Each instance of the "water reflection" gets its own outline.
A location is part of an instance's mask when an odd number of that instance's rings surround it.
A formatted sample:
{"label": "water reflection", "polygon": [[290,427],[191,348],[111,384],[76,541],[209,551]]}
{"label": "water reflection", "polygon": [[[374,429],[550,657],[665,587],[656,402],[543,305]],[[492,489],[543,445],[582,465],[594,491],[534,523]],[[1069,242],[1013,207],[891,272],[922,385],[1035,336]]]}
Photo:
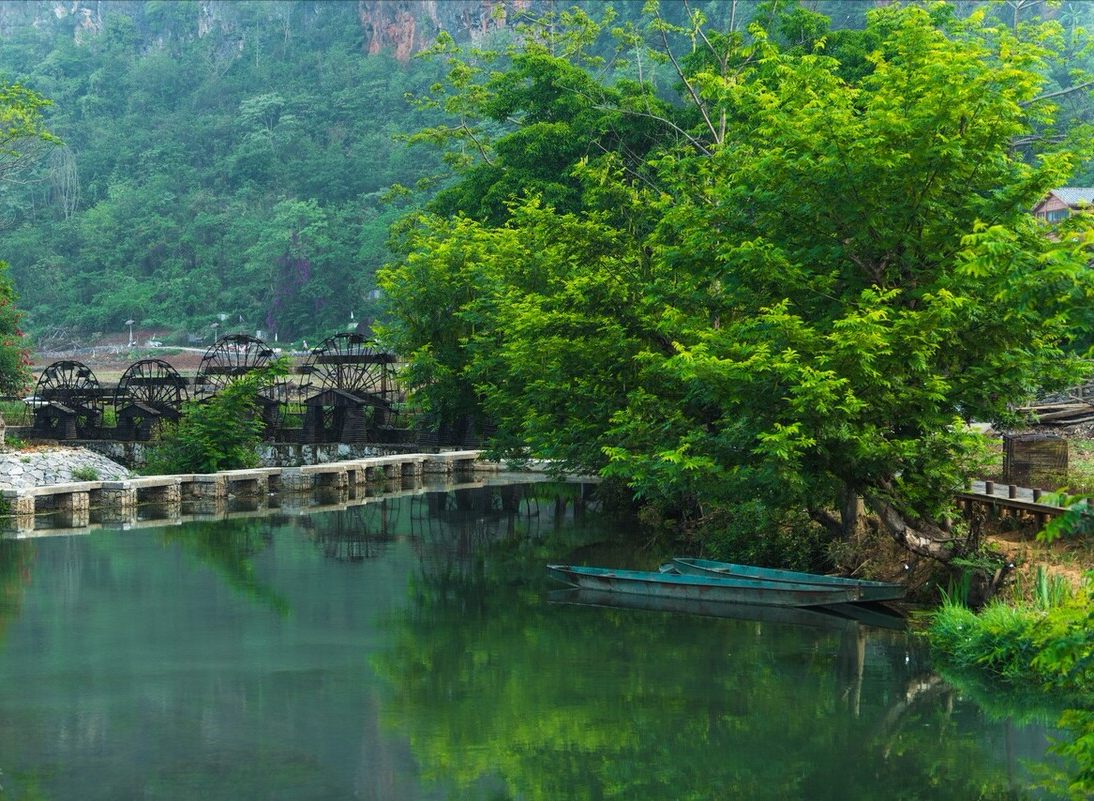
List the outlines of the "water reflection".
{"label": "water reflection", "polygon": [[254,567],[254,558],[272,544],[272,532],[262,520],[227,520],[219,523],[191,523],[165,529],[162,536],[164,543],[178,545],[187,553],[217,573],[229,587],[255,602],[281,614],[289,612],[289,604],[284,596],[259,578]]}
{"label": "water reflection", "polygon": [[932,671],[918,641],[902,629],[872,627],[846,614],[815,612],[793,623],[735,610],[707,618],[670,609],[621,608],[615,599],[560,599],[543,565],[597,550],[634,553],[626,531],[603,518],[589,487],[544,484],[480,487],[451,492],[365,499],[368,503],[311,513],[288,507],[253,517],[0,543],[0,798],[384,799],[831,798],[1033,798],[1025,757],[1044,766],[1043,728],[996,725]]}
{"label": "water reflection", "polygon": [[309,534],[325,556],[341,561],[354,562],[382,557],[395,539],[394,532],[398,525],[402,505],[382,499],[375,503],[352,507],[320,526],[309,526]]}
{"label": "water reflection", "polygon": [[22,606],[24,591],[31,581],[32,576],[33,552],[32,546],[28,542],[8,540],[0,538],[0,645],[2,645],[8,627],[18,616]]}
{"label": "water reflection", "polygon": [[[709,619],[653,608],[646,599],[593,599],[594,603],[547,604],[543,564],[576,544],[539,528],[540,539],[498,537],[483,525],[492,519],[482,515],[461,521],[463,536],[445,543],[452,548],[424,562],[408,609],[393,621],[394,645],[376,661],[394,688],[396,702],[384,711],[391,725],[408,734],[427,777],[454,797],[475,797],[486,784],[510,798],[924,798],[1021,797],[1021,785],[986,757],[975,715],[928,667],[926,652],[906,633],[869,628],[854,619],[808,610],[703,611],[724,619]],[[771,619],[778,614],[803,617],[797,621]],[[567,594],[570,602],[590,599]]]}
{"label": "water reflection", "polygon": [[1014,775],[1019,768],[1014,746],[1018,727],[1040,726],[1055,731],[1050,751],[1059,756],[1061,760],[1028,762],[1025,766],[1037,780],[1037,784],[1047,798],[1087,799],[1094,785],[1094,710],[1090,709],[1090,699],[1061,693],[1053,695],[1036,686],[1020,687],[987,682],[982,672],[965,670],[943,662],[939,670],[947,684],[966,698],[975,702],[986,718],[1002,726],[1006,734],[1008,774]]}

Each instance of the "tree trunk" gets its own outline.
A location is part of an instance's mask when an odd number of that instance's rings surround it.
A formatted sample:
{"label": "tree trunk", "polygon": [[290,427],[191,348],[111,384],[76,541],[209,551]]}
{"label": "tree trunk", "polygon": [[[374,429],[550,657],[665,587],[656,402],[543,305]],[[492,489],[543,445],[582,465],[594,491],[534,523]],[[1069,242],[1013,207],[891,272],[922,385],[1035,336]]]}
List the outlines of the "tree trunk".
{"label": "tree trunk", "polygon": [[873,495],[866,495],[867,500],[872,508],[877,512],[885,528],[894,540],[915,554],[947,563],[962,554],[964,541],[949,535],[939,526],[919,520],[908,519],[891,504]]}
{"label": "tree trunk", "polygon": [[845,482],[840,494],[840,511],[841,535],[844,542],[850,542],[861,538],[864,527],[864,515],[863,500],[855,485],[849,482]]}

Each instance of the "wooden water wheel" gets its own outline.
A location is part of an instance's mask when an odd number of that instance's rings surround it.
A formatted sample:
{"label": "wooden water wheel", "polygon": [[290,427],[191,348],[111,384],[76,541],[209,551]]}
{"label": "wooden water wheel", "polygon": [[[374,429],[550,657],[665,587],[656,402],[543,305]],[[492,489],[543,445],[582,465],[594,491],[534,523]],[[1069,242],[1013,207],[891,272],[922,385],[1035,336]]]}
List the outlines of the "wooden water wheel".
{"label": "wooden water wheel", "polygon": [[146,359],[132,364],[123,374],[115,391],[114,402],[118,438],[128,440],[146,440],[151,438],[154,426],[165,420],[176,420],[181,416],[183,403],[188,399],[187,382],[168,362],[158,359]]}
{"label": "wooden water wheel", "polygon": [[393,428],[396,394],[394,375],[395,355],[382,351],[375,342],[355,333],[340,333],[326,339],[312,351],[301,371],[307,377],[309,390],[313,393],[305,402],[306,409],[301,439],[306,442],[363,442],[381,440],[383,432]]}
{"label": "wooden water wheel", "polygon": [[35,388],[35,421],[33,429],[34,436],[62,439],[98,437],[101,428],[103,391],[93,371],[81,362],[66,360],[52,363],[41,374]]}
{"label": "wooden water wheel", "polygon": [[339,333],[326,339],[318,346],[312,350],[301,372],[311,377],[312,388],[320,390],[336,389],[361,397],[373,396],[387,400],[394,389],[394,355],[381,350],[375,342],[355,333]]}
{"label": "wooden water wheel", "polygon": [[267,366],[273,359],[273,350],[261,340],[245,334],[231,334],[220,338],[207,349],[200,364],[195,381],[195,393],[202,398],[207,398],[222,390],[231,382],[257,369]]}
{"label": "wooden water wheel", "polygon": [[[231,383],[253,371],[266,367],[274,360],[274,351],[263,341],[245,334],[232,334],[219,338],[205,353],[195,378],[195,395],[198,400],[206,400],[221,391]],[[259,404],[267,438],[276,437],[284,421],[286,403],[291,396],[291,387],[287,381],[273,381],[259,389],[256,400]]]}
{"label": "wooden water wheel", "polygon": [[115,407],[130,401],[136,401],[167,414],[179,415],[183,404],[188,399],[187,380],[180,375],[170,363],[160,359],[144,359],[133,364],[123,373],[115,392]]}

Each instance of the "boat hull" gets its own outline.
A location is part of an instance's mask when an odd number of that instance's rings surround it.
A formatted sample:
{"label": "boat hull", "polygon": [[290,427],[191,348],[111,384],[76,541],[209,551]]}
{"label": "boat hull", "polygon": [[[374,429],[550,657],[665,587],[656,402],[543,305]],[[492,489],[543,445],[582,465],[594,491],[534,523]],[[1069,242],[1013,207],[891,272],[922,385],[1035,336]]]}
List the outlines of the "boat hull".
{"label": "boat hull", "polygon": [[844,630],[856,629],[859,624],[856,620],[837,614],[822,606],[801,607],[761,605],[715,601],[696,601],[617,592],[601,591],[570,587],[550,592],[548,598],[549,603],[599,607],[678,615],[692,617],[696,616],[743,621]]}
{"label": "boat hull", "polygon": [[866,580],[750,566],[695,558],[678,557],[673,560],[672,565],[680,574],[702,577],[750,580],[777,583],[807,584],[834,588],[853,587],[859,591],[858,600],[876,602],[902,599],[907,589],[901,584]]}
{"label": "boat hull", "polygon": [[549,571],[556,579],[583,589],[696,601],[711,601],[776,606],[814,606],[852,602],[859,599],[859,591],[853,588],[821,587],[817,585],[758,581],[723,577],[713,578],[652,572],[560,565],[548,565]]}

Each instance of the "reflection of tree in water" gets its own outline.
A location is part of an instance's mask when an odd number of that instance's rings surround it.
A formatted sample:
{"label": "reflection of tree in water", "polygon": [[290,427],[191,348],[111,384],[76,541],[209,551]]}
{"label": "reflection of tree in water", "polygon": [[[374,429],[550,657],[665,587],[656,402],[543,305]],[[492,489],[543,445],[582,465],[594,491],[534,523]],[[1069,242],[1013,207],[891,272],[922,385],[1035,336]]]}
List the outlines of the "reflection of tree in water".
{"label": "reflection of tree in water", "polygon": [[323,555],[340,561],[357,562],[382,556],[394,539],[402,505],[399,501],[383,498],[355,506],[329,517],[322,526],[312,526],[308,536],[322,549]]}
{"label": "reflection of tree in water", "polygon": [[901,692],[877,691],[879,671],[890,678],[883,685],[900,689],[918,679],[900,649],[869,666],[874,690],[848,699],[862,669],[839,664],[831,631],[603,608],[562,609],[544,604],[541,591],[513,593],[505,584],[524,576],[499,576],[488,559],[460,573],[446,573],[417,587],[413,604],[395,623],[394,645],[376,661],[394,690],[393,717],[405,728],[428,778],[447,784],[456,797],[487,779],[502,779],[512,797],[532,799],[656,798],[859,799],[930,797],[935,800],[1014,796],[980,794],[983,789],[1004,790],[1005,782],[985,760],[977,738],[947,724],[948,705],[927,694],[909,702]]}
{"label": "reflection of tree in water", "polygon": [[[502,496],[489,486],[458,497],[432,497],[426,502],[439,518],[415,533],[423,564],[411,587],[410,604],[392,620],[392,645],[374,662],[394,690],[389,722],[404,729],[427,776],[457,798],[479,791],[485,781],[506,788],[500,796],[531,799],[672,798],[750,798],[931,799],[1018,798],[984,755],[984,746],[970,729],[954,725],[954,694],[912,691],[931,684],[924,655],[902,633],[869,631],[848,620],[844,633],[636,611],[547,605],[544,597],[555,587],[543,564],[580,546],[584,530],[605,538],[606,528],[574,524],[573,500],[557,526],[554,494]],[[532,532],[532,536],[506,536],[510,532]]]}
{"label": "reflection of tree in water", "polygon": [[518,537],[535,537],[581,518],[587,510],[597,508],[593,484],[566,482],[541,482],[528,484],[516,484],[463,488],[441,493],[429,493],[416,497],[412,515],[415,525],[414,533],[421,552],[439,550],[455,557],[466,558],[498,541]]}
{"label": "reflection of tree in water", "polygon": [[1015,725],[1033,724],[1057,728],[1059,736],[1051,750],[1061,758],[1059,764],[1039,764],[1032,768],[1039,788],[1050,798],[1091,798],[1094,787],[1094,700],[1087,694],[1061,691],[1050,692],[1033,682],[1015,685],[987,680],[984,672],[975,666],[966,669],[947,663],[940,670],[948,685],[956,688],[963,697],[971,699],[988,719],[1004,723],[1008,775],[1013,778],[1016,769],[1012,739]]}
{"label": "reflection of tree in water", "polygon": [[7,629],[18,616],[22,607],[24,590],[31,583],[31,567],[34,561],[35,551],[31,543],[26,540],[17,540],[0,537],[0,644]]}
{"label": "reflection of tree in water", "polygon": [[289,611],[288,601],[282,595],[260,581],[256,574],[252,559],[273,543],[269,520],[260,519],[236,519],[223,521],[191,523],[163,529],[164,543],[176,544],[224,579],[228,586],[253,601],[283,615]]}

